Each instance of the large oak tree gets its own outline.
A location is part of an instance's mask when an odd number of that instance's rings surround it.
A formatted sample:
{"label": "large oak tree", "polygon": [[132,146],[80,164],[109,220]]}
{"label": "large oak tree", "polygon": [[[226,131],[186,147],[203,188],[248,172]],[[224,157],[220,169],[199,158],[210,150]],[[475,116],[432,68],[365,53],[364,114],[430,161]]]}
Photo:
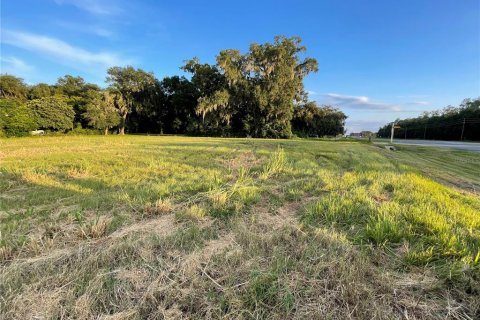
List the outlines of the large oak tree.
{"label": "large oak tree", "polygon": [[107,135],[109,130],[110,129],[116,126],[120,123],[120,118],[118,113],[119,105],[124,104],[123,99],[119,94],[116,94],[107,90],[101,93],[97,93],[95,97],[86,105],[86,110],[83,116],[88,120],[88,124],[93,127],[104,131],[104,134]]}
{"label": "large oak tree", "polygon": [[118,110],[121,118],[119,133],[124,134],[128,114],[134,110],[134,108],[142,108],[142,103],[148,103],[153,94],[149,89],[155,86],[157,81],[153,74],[146,72],[141,69],[136,69],[130,66],[125,67],[113,67],[107,70],[108,75],[106,79],[113,90],[118,92],[122,95],[125,105]]}
{"label": "large oak tree", "polygon": [[[222,50],[217,57],[217,66],[224,78],[224,86],[215,91],[200,98],[197,110],[204,120],[208,120],[217,126],[221,125],[231,127],[236,134],[260,137],[289,137],[291,133],[291,121],[295,103],[305,102],[307,96],[304,91],[303,80],[308,73],[318,71],[317,60],[310,58],[300,58],[306,49],[301,43],[301,39],[297,37],[276,36],[274,43],[256,44],[251,45],[248,53],[242,55],[239,50],[232,49]],[[193,78],[198,77],[198,70],[188,65],[184,68],[194,73]],[[206,118],[210,115],[210,119]]]}
{"label": "large oak tree", "polygon": [[12,75],[6,74],[2,74],[0,77],[0,98],[11,99],[16,99],[22,101],[26,99],[28,88],[26,84],[24,83],[23,79]]}
{"label": "large oak tree", "polygon": [[53,96],[31,100],[27,102],[27,107],[32,110],[38,129],[57,130],[62,131],[73,128],[73,122],[75,113],[72,107],[66,103],[62,96]]}

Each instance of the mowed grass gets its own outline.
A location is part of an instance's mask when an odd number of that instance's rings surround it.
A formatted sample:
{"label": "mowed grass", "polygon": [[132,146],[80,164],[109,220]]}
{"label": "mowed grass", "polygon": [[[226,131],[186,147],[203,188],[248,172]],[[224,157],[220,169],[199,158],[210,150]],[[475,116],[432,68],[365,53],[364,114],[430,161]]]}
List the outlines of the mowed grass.
{"label": "mowed grass", "polygon": [[475,318],[480,313],[480,199],[478,195],[480,154],[466,152],[402,146],[396,153],[369,144],[341,141],[236,139],[178,137],[114,136],[62,137],[0,139],[0,206],[1,310],[3,318],[91,318],[112,317],[117,319],[172,318],[337,318]]}
{"label": "mowed grass", "polygon": [[386,153],[384,154],[394,159],[408,165],[420,172],[433,177],[438,181],[478,194],[480,194],[480,158],[478,152],[472,152],[446,148],[438,148],[415,146],[410,146],[396,145],[397,149],[401,152]]}

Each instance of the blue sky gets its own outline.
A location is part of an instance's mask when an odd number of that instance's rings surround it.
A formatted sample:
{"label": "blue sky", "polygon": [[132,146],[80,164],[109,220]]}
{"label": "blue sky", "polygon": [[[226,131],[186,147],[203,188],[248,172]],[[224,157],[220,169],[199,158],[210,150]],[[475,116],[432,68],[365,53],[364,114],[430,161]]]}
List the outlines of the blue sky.
{"label": "blue sky", "polygon": [[1,73],[10,73],[24,78],[27,83],[47,82],[52,83],[65,74],[80,75],[88,81],[104,85],[106,68],[113,65],[132,65],[155,73],[158,78],[182,73],[179,69],[184,60],[197,56],[202,62],[214,63],[216,54],[223,48],[237,48],[246,52],[250,43],[272,41],[275,35],[300,36],[308,50],[307,55],[318,59],[321,71],[306,78],[305,87],[310,93],[310,99],[338,106],[348,115],[347,127],[351,132],[365,129],[376,130],[381,125],[398,118],[417,116],[423,111],[441,108],[449,104],[458,105],[464,98],[480,96],[480,0],[455,0],[311,1],[204,1],[50,0],[2,0],[1,5]]}

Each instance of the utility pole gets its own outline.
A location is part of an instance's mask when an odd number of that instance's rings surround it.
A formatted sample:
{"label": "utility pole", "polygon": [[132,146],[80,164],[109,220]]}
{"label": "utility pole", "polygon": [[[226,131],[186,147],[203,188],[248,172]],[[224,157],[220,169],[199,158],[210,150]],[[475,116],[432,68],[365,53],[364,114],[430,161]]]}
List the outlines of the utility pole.
{"label": "utility pole", "polygon": [[464,140],[463,139],[464,130],[465,126],[465,119],[464,117],[463,121],[461,135],[460,141]]}
{"label": "utility pole", "polygon": [[396,122],[393,122],[391,128],[391,134],[390,143],[393,144],[394,131],[395,123]]}
{"label": "utility pole", "polygon": [[397,128],[402,128],[394,122],[392,124],[391,130],[391,134],[390,143],[394,144],[393,143],[394,133],[394,129]]}
{"label": "utility pole", "polygon": [[405,128],[405,135],[404,139],[406,140],[407,136],[407,128]]}
{"label": "utility pole", "polygon": [[426,139],[426,135],[427,125],[425,125],[424,132],[424,141]]}

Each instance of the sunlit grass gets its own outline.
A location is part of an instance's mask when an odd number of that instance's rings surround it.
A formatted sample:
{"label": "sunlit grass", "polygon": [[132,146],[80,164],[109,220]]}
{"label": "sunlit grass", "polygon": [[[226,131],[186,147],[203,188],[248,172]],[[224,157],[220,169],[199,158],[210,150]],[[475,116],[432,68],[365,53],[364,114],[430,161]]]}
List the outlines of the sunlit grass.
{"label": "sunlit grass", "polygon": [[354,243],[363,243],[367,241],[378,245],[387,243],[393,246],[408,244],[408,249],[404,254],[405,262],[423,265],[432,262],[455,263],[459,261],[463,263],[462,268],[478,268],[476,260],[480,245],[480,202],[477,196],[458,192],[417,174],[401,171],[394,174],[364,171],[354,174],[350,172],[336,176],[335,187],[332,182],[327,182],[327,194],[308,207],[303,216],[306,223],[316,225],[329,225],[348,234]]}
{"label": "sunlit grass", "polygon": [[[342,264],[335,260],[337,250],[357,255],[354,259],[363,265],[384,263],[384,269],[408,271],[420,266],[430,270],[441,279],[452,281],[460,288],[467,280],[466,291],[477,292],[479,287],[480,257],[480,197],[468,187],[462,189],[456,178],[476,184],[480,178],[478,166],[479,154],[468,153],[462,165],[466,173],[457,172],[453,175],[447,171],[464,152],[443,153],[434,170],[426,172],[413,165],[410,158],[412,150],[406,147],[394,154],[372,145],[341,141],[231,139],[175,137],[113,136],[91,137],[41,137],[0,140],[0,257],[5,265],[22,259],[35,257],[55,249],[69,248],[85,242],[101,239],[132,225],[147,226],[152,220],[172,232],[160,246],[162,250],[194,252],[220,233],[231,233],[243,250],[213,261],[221,269],[220,263],[242,266],[243,260],[251,260],[251,269],[241,272],[246,279],[238,296],[227,296],[210,293],[223,312],[228,312],[236,302],[259,317],[268,317],[273,309],[280,319],[296,311],[302,295],[309,296],[309,292],[300,292],[290,282],[292,276],[314,277],[321,273],[315,246],[336,243],[331,249],[327,245],[320,254],[330,259],[321,263],[344,268],[341,284],[348,283],[355,273],[343,264],[350,258],[341,256]],[[292,220],[280,215],[263,221],[262,211],[291,210]],[[142,265],[142,260],[154,265],[153,254],[143,252],[132,263]],[[269,241],[262,238],[272,230],[279,230]],[[376,261],[380,254],[391,258],[387,263]],[[152,240],[140,239],[146,249],[153,245]],[[238,225],[238,219],[248,221],[246,229]],[[285,226],[295,226],[295,234],[285,230]],[[173,230],[169,223],[179,223],[179,230]],[[306,252],[296,252],[296,241]],[[227,274],[233,285],[235,277]]]}
{"label": "sunlit grass", "polygon": [[[27,242],[31,232],[52,221],[68,224],[71,213],[79,211],[94,222],[101,214],[121,216],[125,223],[140,218],[139,212],[154,213],[171,212],[174,203],[192,202],[191,215],[203,215],[202,210],[207,210],[214,216],[230,215],[247,205],[251,205],[258,201],[263,190],[280,186],[287,199],[297,200],[308,195],[319,197],[306,210],[302,218],[307,224],[331,226],[335,230],[342,230],[350,234],[353,241],[369,241],[376,244],[410,242],[407,260],[422,263],[442,259],[461,260],[472,267],[478,253],[480,222],[480,200],[473,195],[463,194],[398,165],[375,151],[373,147],[352,143],[338,143],[302,141],[280,141],[233,139],[162,137],[57,137],[50,138],[2,140],[2,199],[0,207],[2,211],[2,246],[14,245],[21,238]],[[280,175],[278,182],[271,182],[273,177]],[[205,209],[195,206],[200,202],[204,203]],[[242,157],[253,149],[253,155]],[[24,212],[34,212],[26,217]]]}

